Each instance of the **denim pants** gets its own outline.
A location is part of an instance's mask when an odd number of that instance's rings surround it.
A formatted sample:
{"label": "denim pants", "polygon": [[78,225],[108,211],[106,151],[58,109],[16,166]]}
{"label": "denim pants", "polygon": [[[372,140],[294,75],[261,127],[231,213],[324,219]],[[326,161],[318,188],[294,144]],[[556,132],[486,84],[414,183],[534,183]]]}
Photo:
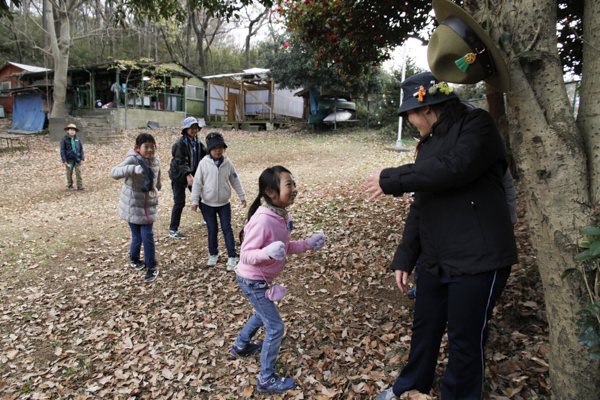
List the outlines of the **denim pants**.
{"label": "denim pants", "polygon": [[255,312],[249,319],[236,339],[234,343],[237,347],[242,347],[246,346],[257,332],[259,328],[264,327],[266,331],[261,353],[260,379],[264,382],[275,372],[275,366],[281,343],[285,331],[283,322],[276,304],[265,297],[265,293],[268,289],[267,282],[260,280],[250,280],[237,276],[238,283],[243,293],[253,306]]}
{"label": "denim pants", "polygon": [[[172,182],[172,189],[173,193],[174,203],[171,216],[171,220],[169,230],[172,231],[177,231],[179,228],[182,212],[185,206],[186,192],[187,185],[182,185]],[[188,189],[191,191],[191,188]]]}
{"label": "denim pants", "polygon": [[155,245],[153,231],[153,224],[141,225],[130,223],[129,224],[132,234],[132,239],[130,249],[130,261],[140,261],[140,251],[143,242],[145,263],[147,268],[153,268],[157,264],[155,252]]}
{"label": "denim pants", "polygon": [[201,203],[201,209],[203,217],[207,225],[209,251],[210,255],[218,255],[218,234],[217,215],[218,215],[223,233],[224,238],[227,251],[229,257],[236,257],[235,241],[231,224],[231,207],[230,203],[220,207],[212,207]]}
{"label": "denim pants", "polygon": [[415,389],[428,394],[432,385],[437,364],[441,340],[447,325],[449,348],[448,364],[442,383],[442,399],[481,400],[485,369],[485,354],[484,347],[487,337],[487,321],[491,318],[493,308],[503,289],[510,273],[510,267],[471,275],[448,276],[442,269],[437,277],[427,271],[422,270],[418,279],[418,295],[416,299],[409,359],[393,386],[393,392],[398,396],[407,391]]}

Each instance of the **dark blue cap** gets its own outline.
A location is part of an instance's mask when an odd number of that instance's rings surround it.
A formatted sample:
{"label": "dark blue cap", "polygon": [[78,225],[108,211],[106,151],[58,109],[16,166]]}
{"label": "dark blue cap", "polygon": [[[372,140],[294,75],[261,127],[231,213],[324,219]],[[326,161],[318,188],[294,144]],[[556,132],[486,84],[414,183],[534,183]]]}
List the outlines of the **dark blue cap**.
{"label": "dark blue cap", "polygon": [[444,102],[453,99],[458,99],[458,97],[453,91],[453,89],[444,82],[437,80],[431,72],[425,72],[410,77],[403,81],[401,85],[402,95],[402,103],[398,111],[398,116],[406,117],[406,112],[410,110],[425,106]]}

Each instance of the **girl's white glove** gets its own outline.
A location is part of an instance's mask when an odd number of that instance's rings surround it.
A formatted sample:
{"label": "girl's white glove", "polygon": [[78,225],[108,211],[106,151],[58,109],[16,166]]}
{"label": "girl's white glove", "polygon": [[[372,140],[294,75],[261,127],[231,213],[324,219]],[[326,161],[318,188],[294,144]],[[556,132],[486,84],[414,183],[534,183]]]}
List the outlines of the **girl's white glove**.
{"label": "girl's white glove", "polygon": [[144,174],[144,172],[143,168],[139,165],[137,165],[136,167],[135,165],[134,172],[136,174]]}
{"label": "girl's white glove", "polygon": [[270,244],[264,248],[266,253],[270,258],[280,260],[284,259],[286,255],[284,242],[278,241],[277,241]]}
{"label": "girl's white glove", "polygon": [[307,241],[308,246],[312,249],[319,249],[323,247],[325,243],[325,236],[323,232],[319,232],[311,237]]}

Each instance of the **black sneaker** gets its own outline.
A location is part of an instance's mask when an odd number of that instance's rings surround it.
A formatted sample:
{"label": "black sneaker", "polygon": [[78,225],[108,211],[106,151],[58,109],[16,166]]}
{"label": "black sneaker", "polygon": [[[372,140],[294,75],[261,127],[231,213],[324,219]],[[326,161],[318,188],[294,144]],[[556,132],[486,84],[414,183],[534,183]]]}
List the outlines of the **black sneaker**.
{"label": "black sneaker", "polygon": [[69,191],[73,191],[76,189],[74,187],[70,186],[67,188]]}
{"label": "black sneaker", "polygon": [[261,352],[262,348],[263,342],[259,342],[255,343],[250,341],[245,347],[241,348],[233,344],[231,347],[230,355],[236,358],[240,356],[248,356],[256,353]]}
{"label": "black sneaker", "polygon": [[144,279],[144,282],[149,283],[154,281],[157,277],[159,272],[157,268],[155,267],[151,268],[148,268],[147,272]]}
{"label": "black sneaker", "polygon": [[131,260],[131,266],[137,270],[143,270],[145,267],[145,263],[141,261],[135,261]]}
{"label": "black sneaker", "polygon": [[185,238],[185,235],[176,230],[175,231],[171,230],[169,232],[169,236],[172,238],[181,239]]}

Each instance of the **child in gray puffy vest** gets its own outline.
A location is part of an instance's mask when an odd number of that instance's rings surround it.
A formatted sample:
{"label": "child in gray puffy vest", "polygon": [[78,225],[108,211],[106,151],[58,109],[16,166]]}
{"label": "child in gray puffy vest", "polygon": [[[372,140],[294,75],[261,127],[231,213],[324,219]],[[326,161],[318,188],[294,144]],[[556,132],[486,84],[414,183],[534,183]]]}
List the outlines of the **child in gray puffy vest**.
{"label": "child in gray puffy vest", "polygon": [[[111,177],[115,179],[125,179],[120,197],[118,214],[121,218],[129,223],[132,235],[130,250],[130,261],[133,268],[140,270],[147,268],[145,282],[153,282],[158,275],[153,229],[153,223],[157,220],[158,206],[158,192],[161,188],[161,169],[160,162],[155,155],[156,149],[155,139],[150,134],[142,133],[136,139],[135,148],[128,151],[124,161],[110,170]],[[145,262],[141,262],[140,255],[142,243],[144,248],[144,256]]]}

